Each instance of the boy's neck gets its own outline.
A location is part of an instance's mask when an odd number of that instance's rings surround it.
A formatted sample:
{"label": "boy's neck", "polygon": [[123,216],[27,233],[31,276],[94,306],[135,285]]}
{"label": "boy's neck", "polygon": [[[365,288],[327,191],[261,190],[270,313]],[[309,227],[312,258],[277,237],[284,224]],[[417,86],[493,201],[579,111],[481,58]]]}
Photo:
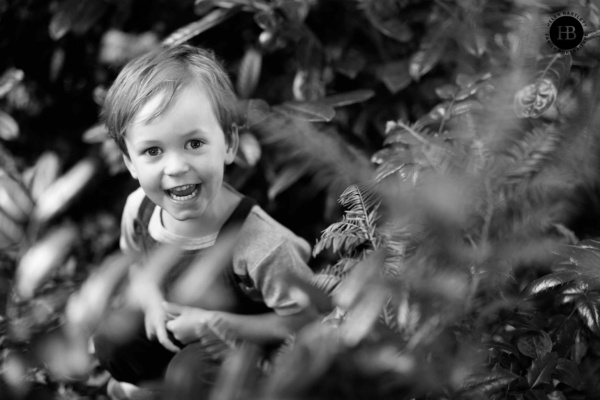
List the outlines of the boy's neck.
{"label": "boy's neck", "polygon": [[225,185],[223,185],[219,194],[211,203],[208,209],[204,212],[200,218],[182,221],[176,220],[166,212],[161,211],[161,221],[164,228],[168,231],[174,234],[187,237],[201,237],[216,234],[238,205],[241,199],[240,195],[236,192],[231,190]]}

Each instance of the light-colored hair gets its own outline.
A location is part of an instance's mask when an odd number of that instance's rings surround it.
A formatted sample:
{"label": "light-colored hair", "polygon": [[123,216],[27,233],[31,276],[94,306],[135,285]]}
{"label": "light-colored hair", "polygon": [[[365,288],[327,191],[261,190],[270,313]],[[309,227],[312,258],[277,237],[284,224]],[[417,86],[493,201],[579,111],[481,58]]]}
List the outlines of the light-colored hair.
{"label": "light-colored hair", "polygon": [[147,123],[158,117],[173,104],[181,90],[191,84],[200,84],[206,91],[211,103],[213,111],[228,141],[234,128],[236,105],[236,98],[230,79],[220,62],[211,51],[187,45],[172,47],[161,47],[129,62],[119,74],[109,90],[105,99],[101,116],[108,129],[109,134],[116,142],[124,154],[129,156],[125,142],[126,131],[141,108],[151,99],[159,94],[163,94],[162,101],[153,114],[143,122]]}

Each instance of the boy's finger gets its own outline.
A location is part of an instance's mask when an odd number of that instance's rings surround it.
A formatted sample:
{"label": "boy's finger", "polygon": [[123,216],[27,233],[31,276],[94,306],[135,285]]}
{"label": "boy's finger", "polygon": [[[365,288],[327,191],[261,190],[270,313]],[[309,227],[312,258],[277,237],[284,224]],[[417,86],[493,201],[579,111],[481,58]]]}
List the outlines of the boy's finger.
{"label": "boy's finger", "polygon": [[177,352],[180,350],[179,349],[176,345],[171,342],[167,335],[166,329],[160,329],[157,333],[159,342],[168,350],[173,352]]}

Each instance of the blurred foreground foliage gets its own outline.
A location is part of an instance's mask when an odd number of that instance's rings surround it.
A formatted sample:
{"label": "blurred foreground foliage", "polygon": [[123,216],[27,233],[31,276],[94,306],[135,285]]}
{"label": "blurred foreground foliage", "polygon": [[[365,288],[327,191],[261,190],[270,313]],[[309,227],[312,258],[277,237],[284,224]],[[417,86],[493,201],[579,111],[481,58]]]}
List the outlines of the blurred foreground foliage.
{"label": "blurred foreground foliage", "polygon": [[[96,367],[86,339],[96,329],[108,329],[126,337],[128,321],[105,317],[114,300],[127,301],[136,286],[126,278],[130,261],[117,254],[120,210],[134,184],[125,173],[118,151],[97,122],[98,107],[120,67],[131,58],[161,44],[189,43],[211,48],[226,62],[240,99],[241,148],[228,180],[242,191],[257,198],[267,211],[313,243],[324,230],[315,247],[315,281],[295,283],[324,316],[289,340],[264,379],[250,373],[257,360],[251,347],[237,346],[215,389],[214,398],[317,399],[592,399],[600,398],[600,288],[598,226],[600,45],[600,2],[591,0],[533,1],[292,0],[63,1],[0,1],[0,308],[1,398],[100,398],[105,376]],[[586,21],[587,44],[573,54],[555,54],[545,42],[546,24],[554,12],[574,11]],[[146,270],[163,274],[172,254],[160,253]],[[214,266],[182,286],[183,297],[191,282],[208,288]]]}

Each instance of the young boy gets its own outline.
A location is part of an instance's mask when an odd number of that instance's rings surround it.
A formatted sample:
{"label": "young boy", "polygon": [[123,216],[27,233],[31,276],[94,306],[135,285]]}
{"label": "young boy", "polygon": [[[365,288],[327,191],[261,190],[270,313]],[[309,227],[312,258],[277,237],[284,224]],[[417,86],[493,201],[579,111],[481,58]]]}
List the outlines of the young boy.
{"label": "young boy", "polygon": [[125,163],[132,176],[139,181],[140,187],[128,197],[122,217],[121,249],[126,253],[145,258],[156,244],[174,245],[195,258],[218,243],[219,233],[236,222],[240,226],[232,257],[222,274],[234,304],[226,311],[186,306],[164,302],[169,290],[156,283],[146,283],[142,307],[144,322],[139,334],[127,343],[116,343],[106,335],[99,334],[94,339],[97,357],[114,378],[108,386],[112,398],[128,398],[139,391],[135,385],[164,377],[170,398],[198,397],[214,380],[220,361],[206,351],[202,334],[204,325],[224,323],[236,339],[263,345],[277,343],[313,318],[313,313],[296,298],[286,279],[290,274],[310,280],[311,272],[306,263],[310,253],[309,245],[270,217],[259,207],[223,182],[225,166],[234,162],[239,140],[234,119],[236,100],[227,74],[211,52],[189,46],[159,49],[130,62],[121,72],[107,94],[103,114],[111,136],[122,150]]}

